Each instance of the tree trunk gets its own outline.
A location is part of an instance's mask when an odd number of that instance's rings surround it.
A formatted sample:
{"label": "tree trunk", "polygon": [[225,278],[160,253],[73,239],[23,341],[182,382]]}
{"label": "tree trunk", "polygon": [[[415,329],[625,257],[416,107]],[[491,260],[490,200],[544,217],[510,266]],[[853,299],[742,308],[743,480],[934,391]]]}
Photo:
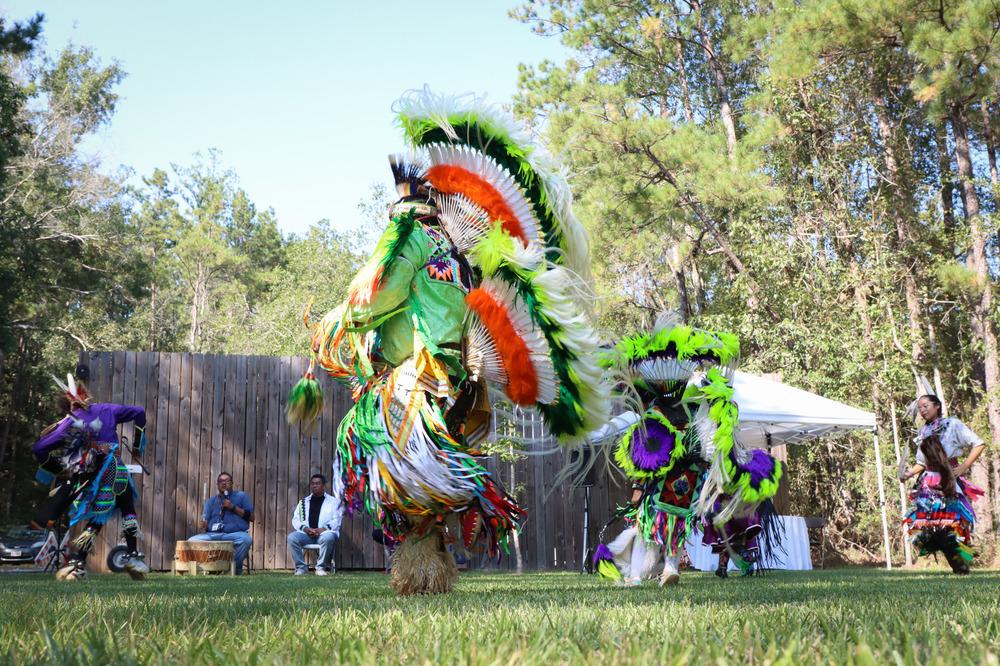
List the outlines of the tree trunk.
{"label": "tree trunk", "polygon": [[744,278],[744,282],[749,293],[747,301],[751,309],[763,308],[774,323],[780,323],[781,319],[771,305],[761,299],[761,288],[730,244],[726,234],[711,218],[703,208],[699,200],[679,185],[674,174],[656,155],[650,146],[645,146],[640,149],[635,149],[623,144],[623,152],[645,154],[658,169],[661,178],[677,191],[679,202],[693,213],[700,224],[701,229],[712,236],[733,270]]}
{"label": "tree trunk", "polygon": [[936,336],[936,332],[932,321],[928,315],[928,338],[931,356],[931,362],[933,366],[933,377],[935,392],[942,404],[942,416],[948,417],[948,404],[947,397],[944,392],[939,363],[939,357]]}
{"label": "tree trunk", "polygon": [[955,227],[954,208],[954,186],[947,142],[947,132],[945,126],[941,126],[936,129],[936,148],[941,185],[941,196],[943,223],[950,236]]}
{"label": "tree trunk", "polygon": [[689,262],[691,273],[691,280],[694,296],[692,303],[692,314],[697,314],[704,311],[706,298],[704,283],[696,260],[697,252],[691,254],[692,261]]}
{"label": "tree trunk", "polygon": [[883,95],[876,98],[875,106],[879,133],[882,145],[886,176],[889,182],[888,191],[889,213],[896,229],[896,256],[901,262],[905,300],[910,320],[911,361],[915,369],[919,372],[923,370],[924,361],[923,334],[921,323],[921,306],[918,291],[914,257],[912,249],[914,234],[909,221],[913,217],[914,203],[913,192],[903,174],[896,156],[894,132],[888,116],[887,98]]}
{"label": "tree trunk", "polygon": [[[982,345],[987,411],[990,428],[990,440],[994,451],[1000,444],[1000,363],[998,359],[998,344],[992,321],[992,286],[986,252],[987,243],[980,211],[980,202],[975,186],[965,109],[964,105],[956,103],[951,107],[950,117],[955,145],[955,154],[966,220],[972,245],[967,262],[978,278],[980,294],[974,305],[970,319],[973,331]],[[984,463],[974,467],[973,480],[988,489],[990,483],[990,476]],[[994,508],[990,500],[987,510],[995,523]],[[987,492],[987,499],[991,497],[992,493]]]}
{"label": "tree trunk", "polygon": [[724,66],[720,60],[714,46],[711,34],[705,26],[704,17],[700,0],[691,0],[691,6],[693,11],[697,12],[697,28],[703,50],[713,78],[718,99],[720,118],[726,134],[727,152],[730,161],[735,160],[736,145],[737,141],[735,117],[731,105],[731,96]]}
{"label": "tree trunk", "polygon": [[22,412],[21,405],[17,403],[20,396],[23,400],[25,388],[24,368],[28,351],[27,342],[24,332],[18,337],[18,345],[17,362],[9,376],[11,384],[9,399],[10,413],[4,416],[2,433],[0,433],[0,470],[4,470],[7,459],[7,453],[9,449],[11,428],[16,416]]}
{"label": "tree trunk", "polygon": [[690,92],[688,84],[686,62],[684,55],[682,40],[679,39],[675,41],[675,56],[678,66],[678,72],[681,91],[681,99],[684,112],[685,121],[690,124],[694,124],[694,119],[690,97]]}
{"label": "tree trunk", "polygon": [[149,341],[149,351],[156,351],[156,285],[154,281],[151,285],[150,298],[150,318]]}
{"label": "tree trunk", "polygon": [[192,298],[190,314],[191,320],[189,332],[188,346],[189,352],[195,352],[199,351],[198,347],[201,339],[201,320],[200,316],[204,309],[202,303],[206,287],[205,282],[205,273],[204,266],[199,262],[192,291]]}
{"label": "tree trunk", "polygon": [[981,111],[983,118],[983,126],[984,140],[986,144],[991,183],[993,187],[993,196],[996,198],[1000,193],[1000,175],[998,172],[996,150],[996,138],[993,129],[989,107],[989,101],[985,99],[981,101]]}
{"label": "tree trunk", "polygon": [[685,258],[681,256],[680,248],[680,244],[676,244],[673,249],[673,254],[672,261],[669,262],[670,268],[674,278],[678,297],[677,300],[677,307],[682,318],[685,323],[689,321],[691,314],[691,307],[685,271]]}

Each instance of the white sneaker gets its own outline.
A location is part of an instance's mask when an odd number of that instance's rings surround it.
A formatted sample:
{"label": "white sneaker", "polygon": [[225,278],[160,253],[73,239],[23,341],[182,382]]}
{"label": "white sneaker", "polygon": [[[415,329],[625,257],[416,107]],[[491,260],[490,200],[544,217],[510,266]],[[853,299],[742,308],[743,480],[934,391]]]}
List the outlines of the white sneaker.
{"label": "white sneaker", "polygon": [[633,587],[640,586],[642,582],[640,578],[635,578],[629,577],[622,580],[622,585],[626,587]]}
{"label": "white sneaker", "polygon": [[324,568],[320,567],[316,567],[315,574],[318,576],[324,576],[328,575],[328,571]]}
{"label": "white sneaker", "polygon": [[297,569],[293,572],[295,576],[301,576],[307,574],[307,570],[305,569]]}

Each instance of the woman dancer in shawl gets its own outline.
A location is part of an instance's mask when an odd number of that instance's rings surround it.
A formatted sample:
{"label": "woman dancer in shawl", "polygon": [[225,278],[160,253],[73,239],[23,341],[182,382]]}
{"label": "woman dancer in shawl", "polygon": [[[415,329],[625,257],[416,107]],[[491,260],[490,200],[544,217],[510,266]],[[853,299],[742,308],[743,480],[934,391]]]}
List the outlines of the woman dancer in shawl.
{"label": "woman dancer in shawl", "polygon": [[674,585],[680,580],[677,565],[680,550],[701,521],[705,526],[706,543],[733,560],[746,575],[757,561],[756,535],[761,531],[761,519],[773,538],[770,499],[777,490],[782,465],[763,450],[744,450],[734,438],[738,417],[731,382],[740,351],[736,337],[679,325],[671,315],[660,315],[652,333],[623,339],[604,362],[631,374],[632,383],[646,407],[645,413],[625,431],[614,457],[633,484],[632,503],[623,512],[629,527],[609,544],[599,546],[593,558],[599,575],[633,586],[653,577],[661,555],[664,560],[659,585]]}
{"label": "woman dancer in shawl", "polygon": [[[418,157],[390,159],[399,198],[389,209],[389,224],[373,255],[352,282],[347,301],[312,327],[313,362],[354,390],[355,405],[340,424],[334,467],[348,510],[363,505],[385,534],[400,543],[393,554],[391,585],[400,594],[447,592],[458,575],[446,541],[473,548],[477,543],[495,557],[505,549],[508,535],[525,513],[477,459],[477,443],[491,433],[492,395],[503,393],[510,403],[538,408],[552,433],[565,441],[579,438],[608,419],[609,392],[595,357],[597,342],[574,297],[586,291],[587,237],[571,212],[569,190],[559,168],[506,117],[472,99],[445,99],[425,91],[405,97],[399,104],[399,120]],[[289,419],[310,422],[322,406],[319,388],[311,369],[289,396]]]}
{"label": "woman dancer in shawl", "polygon": [[57,580],[76,580],[84,578],[86,558],[93,549],[95,537],[117,508],[121,513],[121,528],[128,550],[125,570],[133,579],[142,580],[149,570],[138,554],[137,538],[139,529],[135,506],[136,491],[119,453],[118,425],[132,421],[141,435],[135,450],[140,455],[145,445],[145,412],[142,407],[105,403],[92,403],[86,388],[67,374],[67,384],[58,383],[63,392],[57,398],[57,403],[66,416],[45,430],[31,449],[41,466],[40,477],[52,480],[53,485],[48,498],[38,509],[33,526],[50,529],[69,508],[70,512],[70,527],[84,520],[87,526],[71,545],[77,550],[56,574]]}
{"label": "woman dancer in shawl", "polygon": [[899,475],[902,481],[917,476],[916,484],[910,495],[911,509],[904,521],[920,554],[925,555],[942,552],[954,573],[964,575],[969,573],[969,563],[973,561],[972,535],[975,523],[975,514],[971,504],[985,492],[964,478],[985,449],[985,443],[961,421],[954,418],[941,418],[941,401],[933,394],[920,397],[916,405],[925,424],[920,430],[916,464]]}

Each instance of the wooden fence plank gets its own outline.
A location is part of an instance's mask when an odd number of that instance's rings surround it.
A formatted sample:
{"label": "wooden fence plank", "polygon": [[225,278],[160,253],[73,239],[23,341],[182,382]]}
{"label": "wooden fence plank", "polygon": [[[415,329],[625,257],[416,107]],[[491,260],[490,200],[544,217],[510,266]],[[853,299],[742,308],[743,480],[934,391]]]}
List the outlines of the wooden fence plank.
{"label": "wooden fence plank", "polygon": [[169,382],[170,366],[176,354],[158,353],[156,366],[157,398],[154,437],[155,444],[153,460],[157,473],[154,479],[154,493],[151,536],[151,547],[160,546],[153,551],[150,566],[157,569],[166,569],[173,557],[173,545],[164,538],[164,516],[167,499],[169,470],[167,464],[167,451],[169,447],[169,415],[170,393]]}
{"label": "wooden fence plank", "polygon": [[215,480],[222,470],[224,441],[225,407],[225,380],[229,357],[219,356],[213,369],[213,391],[212,426],[211,461],[208,476],[208,496],[216,492]]}
{"label": "wooden fence plank", "polygon": [[248,356],[237,356],[236,361],[236,373],[233,402],[234,415],[233,430],[233,456],[230,470],[234,476],[234,488],[245,489],[243,473],[244,469],[246,440],[247,380]]}
{"label": "wooden fence plank", "polygon": [[[278,460],[278,450],[279,444],[278,435],[280,415],[278,391],[281,384],[280,369],[280,359],[275,359],[272,365],[268,383],[268,417],[267,478],[266,495],[260,498],[264,518],[270,526],[275,524],[275,514],[277,483],[276,467]],[[275,568],[275,536],[272,529],[265,531],[265,568],[271,569]]]}
{"label": "wooden fence plank", "polygon": [[246,407],[244,417],[244,437],[242,475],[241,488],[252,496],[255,478],[256,440],[256,397],[257,393],[256,378],[260,357],[256,356],[247,357],[246,381],[245,379]]}
{"label": "wooden fence plank", "polygon": [[[155,405],[155,393],[150,389],[155,386],[155,380],[151,386],[150,377],[153,354],[149,352],[135,352],[136,364],[135,404],[146,409],[146,424],[147,440],[145,452],[136,458],[136,462],[142,463],[148,472],[135,477],[139,482],[137,486],[139,497],[137,509],[140,527],[140,551],[146,554],[146,562],[150,562],[150,550],[153,546],[150,537],[150,520],[152,513],[152,501],[155,467],[150,464],[153,428],[154,426],[151,405]],[[133,430],[136,445],[139,444],[139,433]]]}
{"label": "wooden fence plank", "polygon": [[223,447],[220,472],[231,473],[233,464],[233,452],[237,442],[235,438],[235,421],[237,374],[238,357],[228,356],[226,360],[224,399]]}
{"label": "wooden fence plank", "polygon": [[[292,356],[283,356],[281,360],[281,381],[278,387],[280,440],[280,452],[278,470],[278,485],[276,495],[275,526],[287,526],[294,506],[295,490],[297,479],[292,478],[298,474],[297,465],[298,439],[297,431],[288,424],[285,412],[288,391],[293,383]],[[287,545],[287,540],[283,539],[279,529],[275,529],[276,567],[282,569],[291,568],[291,561]]]}
{"label": "wooden fence plank", "polygon": [[184,528],[185,536],[193,535],[199,531],[197,523],[202,507],[206,490],[205,467],[206,452],[210,456],[211,449],[210,434],[204,429],[204,422],[211,418],[211,403],[212,399],[211,380],[211,368],[214,356],[198,354],[192,357],[191,376],[191,415],[189,437],[191,444],[189,451],[187,482],[187,498],[186,515],[184,519]]}
{"label": "wooden fence plank", "polygon": [[182,392],[182,378],[185,362],[185,354],[180,354],[172,360],[170,367],[169,388],[169,403],[168,420],[169,448],[167,452],[168,473],[166,482],[169,499],[169,515],[164,516],[164,529],[163,538],[168,543],[174,543],[179,539],[183,539],[185,535],[178,535],[177,530],[178,514],[181,510],[180,494],[178,492],[178,470],[182,463],[186,468],[186,447],[182,437],[181,414],[185,407],[185,401]]}
{"label": "wooden fence plank", "polygon": [[181,359],[181,366],[178,381],[180,396],[177,418],[177,434],[174,442],[177,449],[177,467],[175,489],[175,504],[176,512],[174,516],[172,541],[184,539],[189,535],[187,516],[190,475],[190,460],[192,453],[192,443],[190,435],[192,404],[191,386],[192,364],[192,354],[184,354]]}
{"label": "wooden fence plank", "polygon": [[[255,447],[253,501],[256,507],[262,507],[266,492],[267,477],[269,470],[267,466],[268,436],[268,404],[270,369],[272,365],[270,358],[259,357],[256,373],[255,424]],[[264,553],[265,533],[258,512],[253,529],[254,540],[253,549],[255,566],[264,566]]]}
{"label": "wooden fence plank", "polygon": [[[299,467],[299,456],[302,439],[299,428],[289,425],[286,418],[282,418],[282,427],[286,434],[287,450],[284,460],[287,471],[287,476],[285,480],[283,508],[276,517],[278,524],[289,524],[291,513],[299,497],[299,489],[301,478]],[[287,391],[301,374],[293,357],[287,357],[287,364],[285,380],[282,395],[283,411],[287,405]],[[292,568],[289,550],[286,546],[282,551],[282,568]],[[280,531],[277,535],[280,542]]]}

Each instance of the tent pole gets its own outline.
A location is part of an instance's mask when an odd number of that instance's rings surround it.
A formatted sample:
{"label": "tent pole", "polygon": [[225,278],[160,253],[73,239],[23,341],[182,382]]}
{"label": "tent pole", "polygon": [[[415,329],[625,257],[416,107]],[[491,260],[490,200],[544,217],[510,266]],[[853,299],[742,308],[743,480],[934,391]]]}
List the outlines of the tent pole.
{"label": "tent pole", "polygon": [[878,432],[877,427],[873,429],[873,442],[875,454],[875,462],[877,470],[877,475],[882,526],[884,550],[887,570],[892,568],[891,562],[887,515],[884,482]]}
{"label": "tent pole", "polygon": [[[908,461],[909,450],[907,450],[906,458],[901,458],[901,452],[895,406],[894,401],[891,405],[891,413],[893,432],[893,438],[897,469],[902,470]],[[912,566],[912,558],[911,545],[908,537],[906,525],[901,523],[901,535],[904,548],[904,554],[905,566]],[[899,487],[901,514],[901,518],[906,516],[906,491],[904,482],[900,481],[898,485]]]}

